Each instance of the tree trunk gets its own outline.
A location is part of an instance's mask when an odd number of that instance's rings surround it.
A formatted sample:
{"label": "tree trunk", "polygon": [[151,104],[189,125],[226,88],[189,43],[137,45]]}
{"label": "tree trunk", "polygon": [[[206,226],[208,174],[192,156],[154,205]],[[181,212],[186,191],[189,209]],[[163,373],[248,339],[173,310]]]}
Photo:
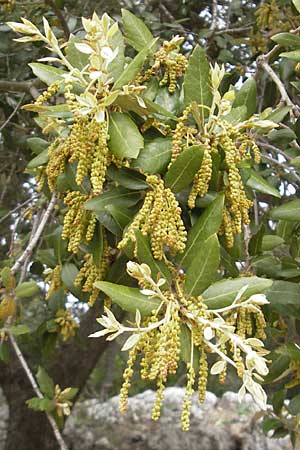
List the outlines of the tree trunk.
{"label": "tree trunk", "polygon": [[[19,361],[13,351],[9,366],[0,361],[0,382],[9,407],[9,422],[5,450],[60,450],[52,430],[44,413],[32,411],[27,406],[25,402],[30,398],[36,396]],[[52,377],[55,384],[59,384],[62,388],[69,387],[77,387],[81,391],[94,367],[108,345],[104,339],[88,339],[89,334],[99,328],[95,320],[99,315],[99,308],[95,307],[86,313],[81,322],[78,339],[63,344],[54,354],[53,362],[46,368]],[[29,354],[25,356],[34,373],[36,369],[31,366]]]}
{"label": "tree trunk", "polygon": [[45,414],[33,411],[28,408],[25,402],[30,398],[36,395],[26,377],[23,369],[13,354],[9,366],[2,363],[0,365],[0,380],[3,391],[9,406],[9,418],[5,450],[58,450],[58,446],[48,422]]}

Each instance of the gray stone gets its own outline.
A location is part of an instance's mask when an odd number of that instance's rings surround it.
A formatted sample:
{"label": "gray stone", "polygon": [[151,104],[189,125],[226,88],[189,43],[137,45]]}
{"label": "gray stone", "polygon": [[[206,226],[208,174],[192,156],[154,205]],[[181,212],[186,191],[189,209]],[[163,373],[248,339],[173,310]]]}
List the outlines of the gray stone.
{"label": "gray stone", "polygon": [[229,392],[219,399],[213,394],[209,392],[204,404],[200,405],[195,394],[193,398],[191,413],[191,426],[189,432],[182,432],[180,420],[184,389],[178,387],[166,388],[163,407],[160,420],[156,422],[151,420],[151,411],[155,398],[155,392],[148,390],[129,399],[128,412],[122,416],[118,409],[118,397],[114,397],[103,403],[95,399],[85,401],[77,404],[67,422],[65,430],[66,438],[72,449],[77,450],[292,450],[288,439],[274,440],[267,438],[262,432],[255,418],[257,409],[251,397],[247,396],[242,403],[238,403],[237,394]]}

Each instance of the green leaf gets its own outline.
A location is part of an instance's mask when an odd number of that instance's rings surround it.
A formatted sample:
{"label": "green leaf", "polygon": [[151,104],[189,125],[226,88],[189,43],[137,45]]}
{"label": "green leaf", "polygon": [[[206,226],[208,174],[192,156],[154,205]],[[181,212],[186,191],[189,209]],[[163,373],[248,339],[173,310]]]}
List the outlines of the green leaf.
{"label": "green leaf", "polygon": [[18,298],[22,298],[31,297],[39,293],[41,291],[36,283],[37,282],[29,281],[28,282],[24,282],[18,285],[15,290],[15,293]]}
{"label": "green leaf", "polygon": [[106,206],[104,211],[102,211],[96,212],[96,216],[98,220],[104,227],[105,228],[113,234],[118,237],[122,237],[123,228],[116,222],[111,213],[107,210],[106,211]]}
{"label": "green leaf", "polygon": [[297,138],[297,136],[293,130],[289,128],[283,128],[285,129],[280,129],[278,130],[274,129],[268,133],[268,138],[271,143],[275,143],[279,145],[285,145]]}
{"label": "green leaf", "polygon": [[247,109],[247,117],[244,118],[247,119],[253,115],[256,111],[256,101],[257,95],[256,82],[254,78],[250,78],[245,82],[244,82],[240,90],[236,92],[236,96],[233,104],[233,108],[245,106]]}
{"label": "green leaf", "polygon": [[272,209],[269,213],[269,217],[276,220],[296,221],[300,221],[300,199],[295,199],[293,200],[288,202],[278,207]]}
{"label": "green leaf", "polygon": [[124,167],[122,168],[118,168],[112,165],[107,169],[107,174],[109,178],[113,180],[119,185],[131,190],[139,190],[146,189],[150,186],[146,182],[144,176],[140,172]]}
{"label": "green leaf", "polygon": [[125,36],[128,42],[135,50],[140,51],[145,47],[150,45],[153,40],[153,35],[144,23],[144,22],[129,11],[125,9],[122,9],[122,21],[125,32]]}
{"label": "green leaf", "polygon": [[48,154],[48,149],[45,149],[30,161],[27,165],[27,169],[33,169],[38,167],[47,163],[49,159]]}
{"label": "green leaf", "polygon": [[230,254],[225,250],[223,246],[220,247],[221,265],[225,268],[229,275],[233,277],[237,277],[239,274],[239,272],[234,261],[234,260]]}
{"label": "green leaf", "polygon": [[27,406],[31,409],[35,411],[45,411],[50,412],[54,410],[55,408],[55,401],[47,398],[41,398],[35,397],[26,401]]}
{"label": "green leaf", "polygon": [[256,191],[271,195],[274,197],[281,198],[280,192],[276,189],[266,180],[260,175],[252,169],[250,169],[250,176],[247,180],[245,185]]}
{"label": "green leaf", "polygon": [[220,255],[219,242],[216,234],[214,234],[203,242],[197,253],[188,266],[186,273],[186,277],[184,286],[184,290],[188,295],[195,296],[199,295],[215,280],[220,261]]}
{"label": "green leaf", "polygon": [[68,42],[66,49],[66,56],[68,60],[72,65],[74,67],[79,69],[80,71],[88,64],[89,60],[89,55],[82,52],[77,49],[75,44],[77,43],[81,43],[82,41],[81,39],[75,36],[71,36]]}
{"label": "green leaf", "polygon": [[300,413],[300,394],[299,394],[294,397],[293,397],[287,407],[288,411],[293,415],[296,415]]}
{"label": "green leaf", "polygon": [[278,390],[280,391],[275,392],[272,398],[272,404],[275,414],[280,414],[281,411],[284,404],[284,400],[286,399],[286,390],[284,389]]}
{"label": "green leaf", "polygon": [[203,148],[199,145],[193,145],[182,152],[172,164],[166,174],[165,179],[165,185],[171,189],[175,193],[182,191],[186,187],[192,182],[196,173],[200,168],[203,157]]}
{"label": "green leaf", "polygon": [[272,305],[288,305],[286,304],[300,305],[300,288],[299,284],[287,281],[274,281],[273,285],[268,290],[266,294],[268,299]]}
{"label": "green leaf", "polygon": [[263,251],[267,251],[271,250],[276,247],[280,245],[284,244],[284,240],[282,237],[275,235],[264,235],[262,241],[262,249]]}
{"label": "green leaf", "polygon": [[[156,105],[164,111],[168,111],[176,119],[177,116],[181,114],[182,108],[182,103],[181,101],[179,92],[176,90],[172,95],[169,91],[167,86],[163,86],[165,87],[159,87],[157,94],[155,98],[155,102],[154,104]],[[159,113],[159,109],[157,112]]]}
{"label": "green leaf", "polygon": [[243,121],[247,119],[248,117],[248,111],[246,106],[244,105],[242,106],[240,106],[233,108],[232,109],[228,114],[224,116],[224,119],[229,123],[235,123]]}
{"label": "green leaf", "polygon": [[2,283],[6,289],[7,290],[11,290],[15,288],[16,282],[14,277],[11,273],[11,269],[7,266],[2,268],[0,274],[2,282]]}
{"label": "green leaf", "polygon": [[194,258],[199,252],[203,242],[205,240],[209,237],[218,232],[222,221],[222,214],[224,202],[224,194],[219,194],[216,199],[212,201],[192,227],[189,231],[187,238],[187,241],[185,249],[182,255],[178,256],[177,259],[178,264],[184,268],[187,268],[191,263]]}
{"label": "green leaf", "polygon": [[85,301],[87,300],[87,294],[82,292],[82,290],[78,287],[74,286],[74,281],[78,273],[78,270],[74,263],[65,263],[62,268],[61,275],[61,279],[63,283],[74,296],[79,299]]}
{"label": "green leaf", "polygon": [[157,309],[161,302],[158,298],[154,297],[150,298],[142,294],[139,289],[116,284],[104,281],[97,281],[94,285],[100,290],[104,292],[107,296],[111,298],[113,302],[118,304],[122,309],[126,311],[135,313],[137,308],[141,313],[143,315],[150,315],[153,310]]}
{"label": "green leaf", "polygon": [[115,206],[131,207],[137,203],[141,198],[141,194],[137,192],[128,190],[122,187],[117,187],[105,192],[99,196],[95,197],[92,199],[87,201],[84,206],[85,209],[90,210],[97,212],[100,211],[104,211],[106,206],[113,204]]}
{"label": "green leaf", "polygon": [[283,46],[287,46],[295,48],[299,48],[300,46],[300,37],[294,34],[286,32],[282,32],[284,33],[279,33],[271,37],[272,40],[278,44]]}
{"label": "green leaf", "polygon": [[[197,45],[190,56],[183,83],[184,95],[184,101],[185,105],[189,105],[193,102],[195,102],[199,105],[204,105],[210,107],[212,102],[211,80],[209,64],[204,50],[198,45]],[[204,120],[204,117],[208,115],[208,109],[199,106],[202,124]]]}
{"label": "green leaf", "polygon": [[291,358],[287,355],[281,355],[274,360],[273,360],[271,365],[269,368],[269,372],[264,378],[265,383],[267,384],[272,382],[276,380],[281,377],[284,372],[288,369],[290,362]]}
{"label": "green leaf", "polygon": [[157,138],[150,141],[146,141],[144,148],[140,152],[136,160],[132,161],[132,167],[142,169],[146,173],[151,174],[164,173],[170,161],[171,157],[172,140],[168,138]]}
{"label": "green leaf", "polygon": [[150,113],[156,113],[157,115],[166,117],[176,120],[176,116],[171,112],[167,109],[165,108],[161,105],[156,102],[158,101],[154,102],[146,98],[143,98],[145,104]]}
{"label": "green leaf", "polygon": [[63,76],[67,74],[67,72],[61,69],[51,66],[45,64],[37,63],[30,63],[29,65],[31,68],[34,74],[35,75],[43,82],[49,86],[56,81],[60,81],[64,79]]}
{"label": "green leaf", "polygon": [[125,47],[124,38],[122,32],[118,29],[113,36],[109,38],[110,47],[114,50],[118,48],[118,53],[116,57],[109,63],[108,68],[109,77],[112,77],[115,81],[120,77],[124,70],[125,60]]}
{"label": "green leaf", "polygon": [[289,112],[292,108],[292,106],[283,106],[276,109],[270,114],[265,118],[268,120],[270,120],[276,123],[282,122],[285,117]]}
{"label": "green leaf", "polygon": [[27,138],[27,143],[29,147],[32,152],[38,155],[39,154],[44,150],[45,150],[48,148],[49,144],[47,141],[38,137]]}
{"label": "green leaf", "polygon": [[9,364],[10,360],[10,349],[9,344],[5,342],[1,342],[0,345],[0,360],[4,362],[5,364]]}
{"label": "green leaf", "polygon": [[63,399],[66,400],[72,400],[77,394],[79,390],[78,388],[71,387],[64,390]]}
{"label": "green leaf", "polygon": [[[191,361],[191,333],[189,329],[185,324],[181,324],[180,329],[180,359],[186,363],[190,363]],[[196,372],[199,366],[199,352],[198,348],[194,347],[193,352],[193,366],[195,370]]]}
{"label": "green leaf", "polygon": [[250,256],[254,256],[259,254],[262,250],[262,242],[265,231],[265,226],[262,224],[258,231],[251,237],[248,248]]}
{"label": "green leaf", "polygon": [[292,0],[293,5],[294,5],[298,12],[300,12],[300,0]]}
{"label": "green leaf", "polygon": [[38,369],[37,375],[36,376],[40,389],[43,394],[49,398],[53,398],[54,396],[54,383],[52,379],[48,374],[44,368],[40,366]]}
{"label": "green leaf", "polygon": [[202,293],[205,302],[210,309],[216,309],[225,307],[231,305],[237,294],[241,288],[247,285],[248,287],[244,295],[248,297],[255,294],[262,293],[272,286],[273,280],[252,276],[254,277],[243,277],[239,278],[222,280],[215,283],[210,286],[206,291]]}
{"label": "green leaf", "polygon": [[109,113],[109,133],[110,139],[108,145],[113,154],[119,157],[124,158],[137,158],[141,148],[145,147],[144,146],[143,136],[141,134],[138,128],[128,114],[116,112]]}
{"label": "green leaf", "polygon": [[30,330],[28,326],[23,324],[18,325],[9,327],[9,331],[15,336],[23,335],[26,334],[30,333]]}
{"label": "green leaf", "polygon": [[[297,156],[290,161],[289,162],[290,165],[299,169],[300,167],[300,156]],[[299,138],[298,139],[299,141]]]}
{"label": "green leaf", "polygon": [[154,39],[150,44],[138,53],[135,57],[128,65],[124,70],[120,76],[116,81],[113,87],[114,90],[118,89],[127,84],[133,81],[142,68],[147,57],[149,53],[151,53],[158,39]]}
{"label": "green leaf", "polygon": [[118,206],[114,205],[107,205],[105,209],[110,213],[119,227],[120,228],[120,232],[119,234],[121,235],[124,229],[128,224],[128,223],[132,221],[134,215],[134,211],[131,209],[124,207],[118,205]]}
{"label": "green leaf", "polygon": [[265,434],[272,430],[282,427],[282,422],[278,419],[269,417],[265,417],[262,424],[262,428]]}
{"label": "green leaf", "polygon": [[299,62],[300,60],[300,50],[293,50],[295,51],[285,52],[282,53],[278,56],[292,60],[296,62]]}
{"label": "green leaf", "polygon": [[51,117],[62,118],[66,119],[72,117],[72,114],[67,104],[57,104],[59,105],[40,107],[45,109],[40,113],[40,117]]}
{"label": "green leaf", "polygon": [[138,229],[135,233],[137,246],[137,255],[141,263],[145,263],[150,267],[151,271],[151,275],[154,280],[156,280],[158,274],[160,273],[162,277],[166,279],[170,284],[172,277],[169,270],[165,264],[161,261],[154,259],[152,253],[149,241],[147,237],[142,234]]}

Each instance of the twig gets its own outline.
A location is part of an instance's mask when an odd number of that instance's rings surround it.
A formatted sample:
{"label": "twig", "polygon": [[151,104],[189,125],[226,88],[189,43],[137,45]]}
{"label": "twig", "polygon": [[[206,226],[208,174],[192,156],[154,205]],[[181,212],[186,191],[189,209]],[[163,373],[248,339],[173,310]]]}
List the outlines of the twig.
{"label": "twig", "polygon": [[67,22],[64,17],[61,11],[57,6],[54,0],[45,0],[45,3],[51,7],[57,17],[57,18],[60,23],[64,33],[66,39],[69,39],[70,33],[70,31]]}
{"label": "twig", "polygon": [[[10,182],[12,178],[14,172],[16,168],[16,164],[12,164],[11,169],[7,178],[6,181],[5,185],[1,193],[0,198],[0,204],[1,206],[4,199],[9,186],[10,186]],[[16,156],[18,156],[17,154]]]}
{"label": "twig", "polygon": [[[289,171],[289,166],[283,163],[282,163],[275,159],[269,156],[265,155],[262,154],[261,157],[266,160],[273,164],[277,165],[281,167],[286,170],[287,170],[287,174]],[[300,182],[300,177],[294,172],[290,172],[290,175],[294,177],[294,178],[297,182],[298,187]]]}
{"label": "twig", "polygon": [[217,0],[212,0],[212,21],[209,29],[214,32],[217,26],[217,20],[218,4]]}
{"label": "twig", "polygon": [[[32,229],[29,241],[30,243],[33,238],[37,230],[40,220],[41,216],[41,212],[39,211],[36,215],[33,221]],[[18,281],[18,284],[20,284],[24,281],[26,274],[28,264],[30,259],[30,255],[28,255],[21,268],[20,277]]]}
{"label": "twig", "polygon": [[24,92],[16,106],[12,112],[1,126],[0,129],[0,133],[3,130],[10,121],[14,115],[15,115],[19,108],[22,103],[23,100],[25,96],[25,94]]}
{"label": "twig", "polygon": [[37,244],[51,214],[54,208],[57,198],[56,191],[52,195],[51,199],[38,227],[35,234],[30,241],[22,254],[15,263],[11,269],[11,273],[14,274],[20,269],[22,265],[32,253],[33,250]]}
{"label": "twig", "polygon": [[[257,59],[257,66],[262,67],[274,82],[277,86],[280,92],[282,100],[288,105],[294,108],[290,111],[297,117],[299,117],[299,111],[297,106],[293,103],[288,94],[286,90],[284,85],[278,76],[271,67],[268,61],[273,58],[282,48],[281,44],[277,44],[267,53],[259,56]],[[300,27],[295,28],[297,29],[290,30],[290,34],[296,34],[300,32]]]}
{"label": "twig", "polygon": [[11,81],[1,80],[0,83],[0,92],[22,92],[29,93],[33,98],[37,98],[39,95],[39,93],[37,89],[41,84],[42,83],[38,80],[34,80],[30,82],[23,81],[25,82]]}
{"label": "twig", "polygon": [[[38,398],[43,399],[44,397],[39,388],[29,366],[28,365],[14,337],[9,330],[6,330],[6,333],[9,339],[17,357],[34,391]],[[63,438],[57,425],[53,417],[47,412],[45,412],[58,444],[59,444],[60,450],[68,450]]]}
{"label": "twig", "polygon": [[293,158],[289,155],[287,153],[271,144],[265,142],[259,141],[258,140],[258,145],[270,150],[270,151],[274,151],[276,153],[281,155],[288,161],[292,160]]}
{"label": "twig", "polygon": [[16,212],[23,207],[38,197],[31,198],[33,197],[29,198],[25,201],[13,209],[11,210],[4,216],[0,219],[0,225],[3,222],[14,213]]}
{"label": "twig", "polygon": [[277,86],[280,92],[282,100],[288,105],[293,107],[291,108],[295,109],[297,107],[296,106],[292,101],[289,96],[286,90],[284,85],[278,76],[271,67],[268,62],[266,55],[261,55],[257,58],[257,62],[258,66],[262,67],[274,82]]}

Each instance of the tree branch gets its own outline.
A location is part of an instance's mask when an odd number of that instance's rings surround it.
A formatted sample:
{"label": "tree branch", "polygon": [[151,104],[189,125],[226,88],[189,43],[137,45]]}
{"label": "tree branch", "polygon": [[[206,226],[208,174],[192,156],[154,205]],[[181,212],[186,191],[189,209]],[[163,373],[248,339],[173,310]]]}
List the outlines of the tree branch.
{"label": "tree branch", "polygon": [[51,199],[47,208],[36,231],[36,232],[32,238],[29,242],[26,248],[22,254],[15,263],[11,269],[11,273],[14,274],[20,269],[23,264],[32,253],[33,250],[37,244],[51,214],[54,208],[57,198],[56,191],[52,195]]}
{"label": "tree branch", "polygon": [[62,28],[66,39],[68,40],[70,35],[70,31],[67,22],[64,17],[61,11],[57,6],[54,0],[45,0],[45,2],[48,6],[52,7],[51,8],[54,12]]}
{"label": "tree branch", "polygon": [[[14,350],[17,357],[32,387],[38,398],[43,399],[44,397],[40,390],[32,373],[13,335],[6,329],[6,333]],[[58,444],[61,450],[68,450],[68,449],[53,417],[47,412],[45,412],[46,415],[54,434]]]}
{"label": "tree branch", "polygon": [[39,93],[37,89],[41,84],[40,80],[24,81],[14,81],[0,80],[0,92],[22,92],[29,93],[34,99],[38,97]]}
{"label": "tree branch", "polygon": [[209,29],[214,32],[217,26],[217,19],[218,5],[217,0],[212,0],[212,21]]}

